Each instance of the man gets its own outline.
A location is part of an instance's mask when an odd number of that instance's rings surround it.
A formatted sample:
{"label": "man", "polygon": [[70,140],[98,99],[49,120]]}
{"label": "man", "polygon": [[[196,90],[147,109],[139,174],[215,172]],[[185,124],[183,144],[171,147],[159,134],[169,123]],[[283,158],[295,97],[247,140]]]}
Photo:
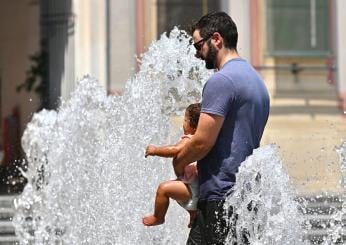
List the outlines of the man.
{"label": "man", "polygon": [[191,31],[195,47],[197,51],[196,57],[205,60],[207,69],[217,69],[218,71],[211,76],[203,88],[202,99],[202,106],[199,123],[195,135],[184,149],[174,160],[178,175],[183,173],[184,166],[198,159],[199,191],[198,214],[190,232],[187,244],[224,244],[225,239],[231,227],[224,218],[224,202],[227,196],[231,194],[235,181],[235,176],[240,165],[259,145],[269,113],[269,98],[267,90],[263,82],[251,65],[239,56],[237,49],[237,43],[238,35],[236,25],[226,13],[218,12],[205,15],[194,25]]}

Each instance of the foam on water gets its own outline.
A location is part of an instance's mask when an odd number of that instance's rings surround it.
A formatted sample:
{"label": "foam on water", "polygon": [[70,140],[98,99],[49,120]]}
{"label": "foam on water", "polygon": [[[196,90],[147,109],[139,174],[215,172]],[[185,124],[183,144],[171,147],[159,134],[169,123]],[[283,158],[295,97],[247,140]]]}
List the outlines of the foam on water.
{"label": "foam on water", "polygon": [[[140,71],[127,84],[123,97],[108,97],[104,88],[100,87],[94,78],[86,77],[81,81],[69,100],[63,102],[57,111],[43,111],[36,113],[23,134],[22,142],[29,168],[24,174],[29,181],[22,194],[15,202],[17,211],[13,221],[21,244],[185,244],[188,233],[188,215],[184,210],[172,202],[164,225],[149,228],[142,225],[141,219],[144,215],[152,213],[156,189],[159,183],[165,180],[174,178],[171,160],[155,157],[144,159],[144,150],[147,144],[168,144],[176,142],[182,132],[171,125],[171,116],[181,115],[184,108],[189,104],[200,100],[202,86],[211,73],[204,68],[204,63],[194,57],[195,50],[189,43],[189,36],[174,28],[169,37],[162,35],[159,41],[153,43],[144,55]],[[297,212],[300,205],[294,199],[297,193],[291,188],[290,180],[283,166],[276,145],[270,145],[258,149],[243,163],[238,174],[234,193],[226,204],[234,206],[239,217],[237,229],[238,234],[246,229],[252,244],[303,244],[302,215]],[[227,243],[234,242],[230,236]]]}

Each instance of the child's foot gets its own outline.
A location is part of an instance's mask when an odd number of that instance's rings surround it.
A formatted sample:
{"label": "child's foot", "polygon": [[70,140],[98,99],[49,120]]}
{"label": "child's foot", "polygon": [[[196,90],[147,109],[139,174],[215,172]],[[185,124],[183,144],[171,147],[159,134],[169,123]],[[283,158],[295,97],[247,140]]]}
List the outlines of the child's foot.
{"label": "child's foot", "polygon": [[192,225],[197,215],[197,212],[193,211],[189,211],[190,215],[190,220],[189,221],[188,228],[192,228]]}
{"label": "child's foot", "polygon": [[142,219],[142,223],[146,226],[154,226],[159,225],[164,223],[166,221],[163,219],[159,219],[153,215],[149,215],[151,216],[147,216]]}
{"label": "child's foot", "polygon": [[188,228],[192,228],[193,222],[195,220],[190,220],[189,225],[188,223]]}

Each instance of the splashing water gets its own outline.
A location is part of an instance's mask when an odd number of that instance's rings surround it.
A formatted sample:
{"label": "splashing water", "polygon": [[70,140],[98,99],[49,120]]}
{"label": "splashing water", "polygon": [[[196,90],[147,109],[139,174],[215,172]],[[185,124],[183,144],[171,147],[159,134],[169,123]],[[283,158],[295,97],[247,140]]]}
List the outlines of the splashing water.
{"label": "splashing water", "polygon": [[[17,211],[13,221],[21,244],[185,244],[189,230],[187,229],[188,214],[172,201],[164,225],[149,228],[142,225],[141,218],[153,211],[155,192],[159,183],[165,180],[174,178],[170,159],[156,158],[144,159],[144,150],[147,144],[168,144],[175,143],[182,132],[175,129],[171,122],[172,116],[181,115],[184,108],[189,104],[200,100],[202,86],[211,73],[204,68],[204,63],[194,57],[195,50],[189,45],[189,36],[175,28],[169,36],[162,35],[160,40],[152,44],[143,58],[140,72],[128,82],[123,97],[107,97],[104,89],[92,77],[85,77],[72,95],[70,100],[63,102],[57,111],[42,111],[34,116],[24,132],[22,143],[27,157],[28,169],[24,174],[29,181],[22,194],[15,202]],[[294,199],[297,194],[290,186],[290,180],[283,166],[275,145],[268,145],[258,149],[241,165],[233,194],[225,204],[235,206],[239,216],[237,226],[238,234],[246,230],[252,244],[306,244],[303,240],[302,215],[297,211],[300,206]],[[232,244],[233,238],[229,235],[227,243]]]}
{"label": "splashing water", "polygon": [[335,211],[331,217],[329,224],[327,228],[328,234],[324,239],[325,240],[324,245],[346,242],[346,233],[345,229],[346,225],[346,140],[340,146],[335,149],[338,155],[339,159],[341,176],[340,185],[343,191],[338,198],[338,202],[341,204],[341,208],[335,210]]}
{"label": "splashing water", "polygon": [[[338,196],[322,195],[318,195],[312,198],[298,197],[299,193],[291,187],[291,182],[279,156],[278,150],[276,145],[271,145],[263,146],[257,149],[241,164],[237,177],[237,181],[234,187],[234,192],[228,198],[225,205],[226,211],[232,205],[234,212],[229,221],[232,222],[237,216],[236,231],[236,236],[230,233],[227,238],[227,244],[234,244],[235,241],[239,244],[244,244],[244,240],[248,240],[250,244],[259,245],[271,245],[278,244],[282,245],[295,244],[322,244],[326,245],[337,244],[345,244],[346,240],[345,232],[346,222],[346,193],[344,184],[346,167],[346,141],[344,141],[341,146],[335,149],[339,156],[340,170],[343,176],[340,182],[343,190]],[[326,201],[316,210],[312,211],[309,202],[316,205],[319,199],[327,199],[332,199],[335,203],[324,212],[332,214],[326,219],[319,220],[323,210]],[[309,235],[310,231],[312,234],[318,226],[323,228],[319,235]],[[303,216],[308,214],[313,215],[317,215],[317,220],[308,220]]]}
{"label": "splashing water", "polygon": [[122,97],[107,97],[104,89],[98,85],[96,80],[90,77],[83,79],[69,101],[63,102],[58,111],[43,111],[35,115],[25,131],[22,142],[27,158],[29,168],[25,175],[29,181],[23,193],[16,201],[17,213],[14,221],[18,235],[22,244],[53,244],[58,241],[67,244],[183,244],[188,234],[187,224],[188,220],[187,214],[180,208],[171,208],[165,225],[153,228],[144,227],[140,219],[153,211],[155,192],[159,183],[165,180],[174,178],[171,160],[159,158],[144,158],[144,150],[147,144],[170,144],[170,116],[181,114],[183,108],[200,100],[202,84],[210,74],[203,66],[203,62],[194,57],[195,51],[190,45],[188,36],[176,29],[171,32],[170,37],[163,35],[160,41],[153,43],[143,58],[141,70],[128,84]]}
{"label": "splashing water", "polygon": [[236,230],[236,239],[229,234],[228,243],[238,242],[238,244],[244,244],[243,240],[245,235],[250,244],[304,244],[302,239],[304,234],[302,227],[303,219],[298,210],[298,204],[294,199],[297,193],[291,188],[289,177],[284,169],[276,145],[268,145],[254,150],[253,154],[244,161],[240,167],[233,193],[226,201],[226,205],[234,207],[234,212],[231,219],[238,215]]}

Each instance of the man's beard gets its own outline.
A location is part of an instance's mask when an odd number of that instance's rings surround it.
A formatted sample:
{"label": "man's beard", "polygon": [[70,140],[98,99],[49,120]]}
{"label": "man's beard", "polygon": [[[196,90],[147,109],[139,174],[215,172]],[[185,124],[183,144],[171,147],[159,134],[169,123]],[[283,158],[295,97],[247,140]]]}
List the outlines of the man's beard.
{"label": "man's beard", "polygon": [[208,44],[208,49],[209,49],[207,54],[204,60],[205,60],[206,64],[206,68],[209,69],[216,69],[216,59],[218,51],[214,46],[213,47],[209,41]]}

